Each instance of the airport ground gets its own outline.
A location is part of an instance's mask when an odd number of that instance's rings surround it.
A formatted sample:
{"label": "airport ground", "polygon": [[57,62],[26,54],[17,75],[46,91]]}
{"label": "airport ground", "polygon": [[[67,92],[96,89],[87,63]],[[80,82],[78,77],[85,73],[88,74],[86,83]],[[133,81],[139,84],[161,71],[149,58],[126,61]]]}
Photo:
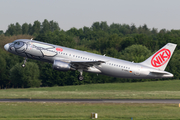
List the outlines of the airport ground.
{"label": "airport ground", "polygon": [[[40,120],[65,119],[72,119],[76,120],[83,119],[90,119],[91,112],[95,112],[98,113],[98,119],[109,120],[109,119],[116,120],[131,120],[132,117],[135,120],[157,120],[180,120],[180,108],[178,103],[142,103],[103,103],[98,103],[60,102],[0,102],[0,119],[4,119],[8,120],[17,119],[29,120],[36,119]],[[86,85],[74,86],[52,87],[39,88],[19,89],[12,89],[0,90],[0,99],[7,98],[16,99],[20,98],[33,99],[78,99],[124,99],[180,99],[180,80],[171,80],[169,81],[161,81],[138,83],[118,83],[98,84]]]}
{"label": "airport ground", "polygon": [[127,83],[116,83],[96,84],[89,84],[85,85],[69,86],[49,87],[36,88],[20,89],[1,89],[0,92],[0,99],[9,98],[15,98],[36,99],[180,99],[180,80],[171,80],[167,81],[161,81],[147,82]]}
{"label": "airport ground", "polygon": [[70,103],[48,102],[14,102],[16,103],[10,102],[0,102],[0,119],[10,120],[14,119],[19,120],[30,120],[34,119],[41,120],[56,120],[69,119],[78,120],[83,119],[81,120],[86,120],[90,119],[91,112],[95,112],[98,113],[98,119],[105,120],[131,120],[132,117],[133,119],[134,120],[166,120],[179,120],[180,116],[180,109],[177,104],[143,104],[145,103],[140,104],[134,103],[136,104],[128,103],[121,104],[97,103]]}

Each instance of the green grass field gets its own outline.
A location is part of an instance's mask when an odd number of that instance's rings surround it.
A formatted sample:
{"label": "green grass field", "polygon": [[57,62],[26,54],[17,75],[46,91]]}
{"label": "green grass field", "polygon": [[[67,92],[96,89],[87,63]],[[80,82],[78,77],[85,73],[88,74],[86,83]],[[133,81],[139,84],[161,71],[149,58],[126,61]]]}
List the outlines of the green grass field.
{"label": "green grass field", "polygon": [[37,120],[50,120],[67,119],[80,120],[78,119],[86,120],[90,119],[91,112],[95,112],[98,113],[98,119],[107,120],[131,120],[131,116],[134,120],[178,120],[180,119],[180,109],[177,104],[107,104],[109,103],[104,104],[76,103],[58,103],[54,102],[50,103],[41,102],[43,103],[26,102],[28,103],[22,102],[23,103],[18,102],[14,103],[9,102],[1,102],[0,105],[0,119],[10,120],[12,119],[21,120]]}
{"label": "green grass field", "polygon": [[[126,103],[122,104],[112,103],[69,103],[47,102],[0,102],[0,120],[65,120],[69,119],[76,120],[86,120],[90,119],[91,112],[95,112],[98,113],[98,119],[105,120],[131,120],[132,117],[135,120],[180,120],[180,109],[177,104],[144,104]],[[72,86],[50,87],[37,88],[19,89],[0,89],[0,98],[30,98],[35,99],[42,98],[46,99],[73,98],[84,98],[99,99],[103,98],[116,99],[140,99],[138,98],[147,99],[180,99],[180,80],[174,80],[170,81],[164,81],[133,83],[119,83],[97,84],[86,85]]]}
{"label": "green grass field", "polygon": [[80,98],[85,99],[180,99],[180,80],[173,80],[169,81],[161,81],[147,82],[127,83],[116,83],[96,84],[81,85],[73,86],[69,86],[49,87],[36,88],[20,89],[1,89],[0,92],[0,99],[7,98],[25,98],[30,99],[28,98],[34,99],[38,99],[42,98],[47,99],[67,99],[69,98],[76,99]]}

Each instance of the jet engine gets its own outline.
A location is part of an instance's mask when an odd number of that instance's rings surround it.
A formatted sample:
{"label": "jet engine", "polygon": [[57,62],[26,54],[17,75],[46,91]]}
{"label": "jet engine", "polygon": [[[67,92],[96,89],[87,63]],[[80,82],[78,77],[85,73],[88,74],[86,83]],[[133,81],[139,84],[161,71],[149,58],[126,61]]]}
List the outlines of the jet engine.
{"label": "jet engine", "polygon": [[53,67],[52,65],[53,69],[61,71],[67,71],[71,69],[70,65],[68,64],[70,63],[63,62],[58,60],[54,60]]}

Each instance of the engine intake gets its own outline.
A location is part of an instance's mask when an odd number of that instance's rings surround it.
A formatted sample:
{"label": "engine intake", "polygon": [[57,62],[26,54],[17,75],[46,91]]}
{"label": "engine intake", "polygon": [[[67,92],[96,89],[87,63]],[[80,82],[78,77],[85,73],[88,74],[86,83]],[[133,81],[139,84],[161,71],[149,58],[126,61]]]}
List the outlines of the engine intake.
{"label": "engine intake", "polygon": [[71,69],[70,65],[68,63],[57,60],[54,60],[53,67],[52,65],[53,69],[61,71],[67,71]]}

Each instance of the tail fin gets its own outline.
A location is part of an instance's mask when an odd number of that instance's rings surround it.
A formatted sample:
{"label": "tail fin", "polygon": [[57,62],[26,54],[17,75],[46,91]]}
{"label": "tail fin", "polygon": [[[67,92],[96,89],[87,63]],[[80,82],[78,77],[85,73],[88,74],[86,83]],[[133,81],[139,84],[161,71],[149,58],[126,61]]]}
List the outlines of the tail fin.
{"label": "tail fin", "polygon": [[174,51],[177,45],[172,43],[168,43],[158,51],[155,53],[150,57],[140,64],[142,64],[146,66],[152,67],[162,71],[164,71]]}

